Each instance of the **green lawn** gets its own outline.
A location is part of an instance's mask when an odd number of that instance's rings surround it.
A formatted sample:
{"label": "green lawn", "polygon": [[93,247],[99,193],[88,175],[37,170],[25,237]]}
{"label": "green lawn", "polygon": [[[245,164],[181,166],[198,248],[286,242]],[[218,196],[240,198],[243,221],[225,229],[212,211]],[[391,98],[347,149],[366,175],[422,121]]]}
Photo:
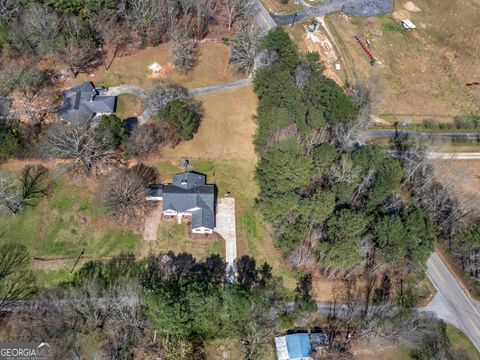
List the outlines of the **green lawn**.
{"label": "green lawn", "polygon": [[447,334],[451,342],[453,347],[458,350],[462,350],[466,352],[471,360],[480,360],[480,354],[475,347],[470,341],[460,330],[453,326],[449,325],[447,327]]}
{"label": "green lawn", "polygon": [[15,216],[0,217],[0,228],[3,234],[0,243],[13,242],[25,244],[32,256],[46,258],[76,258],[84,248],[86,257],[101,257],[113,255],[122,252],[135,252],[140,237],[129,230],[124,229],[120,226],[109,223],[105,218],[93,205],[95,194],[83,187],[76,185],[65,179],[61,179],[54,187],[52,194],[41,200],[37,206],[30,208]]}

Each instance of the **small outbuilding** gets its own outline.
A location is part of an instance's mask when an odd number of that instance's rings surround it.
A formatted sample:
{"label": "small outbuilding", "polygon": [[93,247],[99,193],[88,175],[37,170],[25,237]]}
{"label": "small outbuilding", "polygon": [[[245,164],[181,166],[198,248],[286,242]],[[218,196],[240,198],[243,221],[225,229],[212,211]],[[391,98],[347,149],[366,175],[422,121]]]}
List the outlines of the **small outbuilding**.
{"label": "small outbuilding", "polygon": [[312,353],[319,351],[328,347],[329,336],[321,331],[310,332],[300,332],[289,334],[282,336],[275,337],[275,343],[278,360],[311,360]]}
{"label": "small outbuilding", "polygon": [[416,29],[416,26],[411,20],[407,19],[406,19],[402,21],[402,23],[403,27],[407,30],[412,30]]}

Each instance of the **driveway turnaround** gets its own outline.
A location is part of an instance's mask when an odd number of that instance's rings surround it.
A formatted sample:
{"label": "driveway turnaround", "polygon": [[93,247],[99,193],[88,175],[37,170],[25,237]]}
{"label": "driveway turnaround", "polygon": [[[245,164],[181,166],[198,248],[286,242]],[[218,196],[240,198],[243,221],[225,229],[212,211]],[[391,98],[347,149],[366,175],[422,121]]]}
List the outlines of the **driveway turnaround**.
{"label": "driveway turnaround", "polygon": [[216,232],[224,238],[226,243],[226,254],[225,259],[227,263],[227,280],[232,283],[235,279],[236,273],[236,268],[235,261],[237,256],[236,237],[235,208],[235,199],[230,197],[223,198],[219,198],[217,202],[216,225],[214,231]]}
{"label": "driveway turnaround", "polygon": [[464,289],[458,284],[457,280],[451,273],[437,253],[435,252],[430,257],[427,263],[427,274],[437,291],[433,300],[429,305],[422,309],[422,311],[429,311],[435,313],[438,317],[446,322],[456,326],[467,336],[480,352],[480,303],[470,298]]}

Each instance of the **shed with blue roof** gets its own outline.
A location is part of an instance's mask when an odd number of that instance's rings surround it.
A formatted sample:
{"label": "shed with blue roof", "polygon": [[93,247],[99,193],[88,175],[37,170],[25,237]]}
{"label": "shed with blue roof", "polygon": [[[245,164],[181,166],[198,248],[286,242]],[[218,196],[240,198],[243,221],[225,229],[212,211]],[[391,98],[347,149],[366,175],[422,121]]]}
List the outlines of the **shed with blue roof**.
{"label": "shed with blue roof", "polygon": [[302,360],[311,359],[310,355],[311,355],[312,350],[311,350],[309,334],[307,333],[297,333],[278,337],[275,337],[275,341],[277,352],[278,360]]}

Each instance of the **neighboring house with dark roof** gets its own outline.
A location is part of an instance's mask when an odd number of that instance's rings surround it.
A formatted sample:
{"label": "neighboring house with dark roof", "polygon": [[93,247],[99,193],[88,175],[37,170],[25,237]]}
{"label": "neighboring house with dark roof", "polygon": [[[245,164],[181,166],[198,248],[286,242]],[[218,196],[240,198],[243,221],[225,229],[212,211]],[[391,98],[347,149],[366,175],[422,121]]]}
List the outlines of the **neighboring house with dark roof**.
{"label": "neighboring house with dark roof", "polygon": [[90,125],[90,122],[96,117],[114,112],[116,107],[116,96],[102,96],[98,94],[106,89],[103,87],[95,87],[93,83],[89,81],[86,81],[63,92],[64,98],[63,103],[59,111],[59,116],[64,120],[76,126],[82,127]]}
{"label": "neighboring house with dark roof", "polygon": [[328,347],[328,337],[325,333],[321,332],[307,333],[309,332],[301,332],[299,333],[289,334],[282,336],[275,337],[275,345],[277,353],[277,360],[311,360],[312,353]]}
{"label": "neighboring house with dark roof", "polygon": [[163,201],[163,215],[169,217],[174,217],[180,222],[185,218],[190,219],[193,233],[211,234],[215,226],[215,185],[211,184],[206,184],[206,176],[202,174],[194,172],[184,172],[173,176],[172,184],[162,185],[150,185],[147,190],[146,200],[153,201]]}

